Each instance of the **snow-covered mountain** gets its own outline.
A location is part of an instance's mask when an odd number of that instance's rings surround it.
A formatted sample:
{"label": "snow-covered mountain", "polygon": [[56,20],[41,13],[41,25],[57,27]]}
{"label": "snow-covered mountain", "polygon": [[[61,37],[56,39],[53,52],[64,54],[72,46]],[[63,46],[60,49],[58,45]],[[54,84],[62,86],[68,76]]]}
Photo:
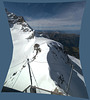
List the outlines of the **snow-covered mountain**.
{"label": "snow-covered mountain", "polygon": [[[25,93],[26,89],[29,94],[30,92],[30,87],[27,86],[31,85],[37,87],[36,90],[37,93],[40,93],[51,94],[50,91],[61,93],[63,95],[73,96],[75,97],[88,98],[86,87],[84,80],[84,78],[82,72],[82,68],[80,62],[80,60],[65,53],[63,49],[63,45],[60,43],[50,39],[39,36],[27,23],[24,19],[24,18],[20,16],[16,16],[15,14],[11,13],[6,10],[7,15],[11,33],[13,45],[13,52],[12,59],[8,73],[5,81],[4,86],[15,89],[20,91],[24,91]],[[32,78],[32,81],[31,81],[29,73],[29,67],[30,69],[31,74]],[[43,91],[46,90],[48,91]]]}

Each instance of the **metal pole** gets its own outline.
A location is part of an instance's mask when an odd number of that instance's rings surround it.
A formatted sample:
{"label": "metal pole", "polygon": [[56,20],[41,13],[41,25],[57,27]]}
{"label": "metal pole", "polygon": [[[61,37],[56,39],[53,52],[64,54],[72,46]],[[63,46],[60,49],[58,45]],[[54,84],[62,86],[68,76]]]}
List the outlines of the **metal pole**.
{"label": "metal pole", "polygon": [[31,87],[32,85],[32,79],[31,72],[30,68],[29,59],[27,59],[27,62],[29,70],[30,77]]}
{"label": "metal pole", "polygon": [[68,86],[66,92],[68,97],[69,87],[70,89],[70,84],[72,76],[73,68],[73,64],[71,70],[71,71],[68,83]]}
{"label": "metal pole", "polygon": [[[48,90],[41,88],[34,86],[32,86],[33,87],[37,89],[42,90],[48,92],[50,92],[52,94],[57,94],[60,93],[58,94],[63,95],[63,93],[61,92],[56,93],[56,92]],[[21,92],[25,92],[30,86],[31,88],[31,86],[30,84],[26,89]]]}

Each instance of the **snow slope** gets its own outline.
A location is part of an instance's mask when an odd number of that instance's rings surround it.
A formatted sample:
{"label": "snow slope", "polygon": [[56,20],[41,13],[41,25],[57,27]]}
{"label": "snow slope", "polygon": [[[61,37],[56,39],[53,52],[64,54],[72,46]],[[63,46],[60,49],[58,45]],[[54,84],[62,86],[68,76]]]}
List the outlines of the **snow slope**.
{"label": "snow slope", "polygon": [[[63,45],[62,44],[52,40],[39,36],[37,38],[37,33],[26,23],[23,17],[17,16],[12,13],[10,13],[7,11],[5,12],[7,12],[10,28],[13,44],[13,51],[12,60],[10,66],[4,85],[5,86],[22,91],[26,89],[31,83],[30,77],[29,74],[28,63],[27,59],[29,59],[29,63],[32,77],[32,85],[41,88],[51,91],[54,91],[57,87],[58,91],[60,91],[65,95],[67,95],[77,97],[88,98],[85,82],[83,77],[82,70],[80,63],[80,61],[74,57],[71,56],[66,54],[63,49]],[[37,93],[41,93],[50,94],[50,92],[43,91],[39,89],[36,89]],[[69,83],[70,75],[72,71],[71,80],[69,85]],[[38,49],[35,49],[35,44],[38,44]],[[29,88],[28,90],[27,88],[27,92],[30,92]],[[73,70],[72,68],[73,65]]]}

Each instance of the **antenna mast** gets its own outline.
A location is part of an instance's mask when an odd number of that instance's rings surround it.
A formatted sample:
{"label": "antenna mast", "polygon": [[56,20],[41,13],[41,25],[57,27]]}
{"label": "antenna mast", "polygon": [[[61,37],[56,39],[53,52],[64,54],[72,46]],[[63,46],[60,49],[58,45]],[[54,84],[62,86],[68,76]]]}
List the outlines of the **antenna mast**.
{"label": "antenna mast", "polygon": [[28,58],[27,61],[29,72],[30,76],[31,88],[32,86],[32,79],[30,67],[29,60]]}

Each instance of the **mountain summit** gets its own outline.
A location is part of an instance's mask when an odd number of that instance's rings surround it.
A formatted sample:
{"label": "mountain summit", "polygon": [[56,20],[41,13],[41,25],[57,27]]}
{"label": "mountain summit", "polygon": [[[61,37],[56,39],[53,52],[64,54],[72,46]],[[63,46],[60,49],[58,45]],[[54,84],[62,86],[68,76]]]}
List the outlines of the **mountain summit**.
{"label": "mountain summit", "polygon": [[13,52],[12,59],[8,73],[5,81],[4,86],[21,91],[22,92],[26,92],[30,93],[33,89],[34,92],[34,88],[36,89],[35,92],[37,93],[54,94],[58,94],[71,96],[84,98],[88,98],[86,87],[83,76],[82,72],[82,68],[80,64],[80,60],[79,60],[74,57],[67,54],[66,53],[63,48],[63,45],[60,43],[50,39],[46,38],[43,37],[36,33],[36,31],[31,28],[24,19],[24,18],[20,16],[16,16],[15,14],[11,13],[6,10],[6,11],[8,18],[8,22],[9,22],[12,39],[13,45]]}

